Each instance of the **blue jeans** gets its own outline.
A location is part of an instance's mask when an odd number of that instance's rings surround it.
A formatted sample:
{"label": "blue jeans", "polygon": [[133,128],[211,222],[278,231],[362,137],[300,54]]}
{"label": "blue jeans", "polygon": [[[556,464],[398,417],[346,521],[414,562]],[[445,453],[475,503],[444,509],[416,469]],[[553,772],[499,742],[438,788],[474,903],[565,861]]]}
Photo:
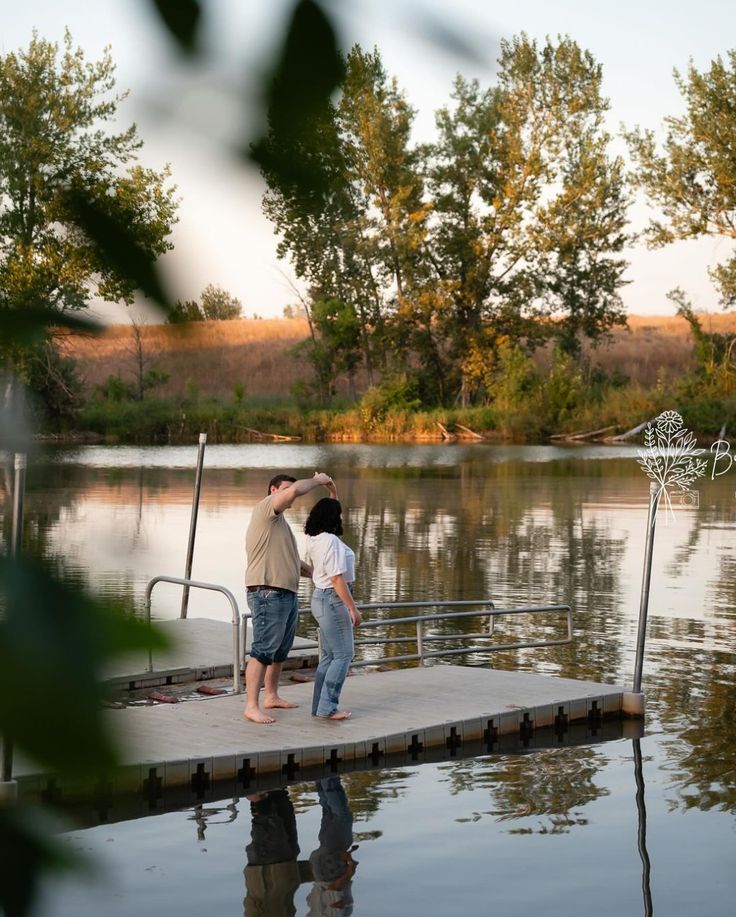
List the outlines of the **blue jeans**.
{"label": "blue jeans", "polygon": [[249,654],[266,666],[286,660],[293,644],[297,626],[298,614],[298,603],[297,594],[284,589],[267,588],[247,593],[247,602],[252,613],[253,639]]}
{"label": "blue jeans", "polygon": [[322,589],[316,588],[313,593],[311,601],[311,611],[320,628],[321,638],[321,655],[315,678],[312,708],[312,715],[323,716],[330,716],[337,711],[340,694],[354,654],[353,627],[348,610],[333,588]]}

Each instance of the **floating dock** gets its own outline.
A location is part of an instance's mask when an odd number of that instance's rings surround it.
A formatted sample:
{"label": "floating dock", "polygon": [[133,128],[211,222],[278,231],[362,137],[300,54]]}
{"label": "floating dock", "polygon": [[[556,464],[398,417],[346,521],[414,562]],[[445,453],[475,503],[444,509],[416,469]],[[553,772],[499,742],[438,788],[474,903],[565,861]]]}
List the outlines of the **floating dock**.
{"label": "floating dock", "polygon": [[74,786],[74,780],[36,773],[20,764],[16,775],[21,795],[67,801],[94,798],[98,818],[104,809],[106,818],[121,817],[114,800],[125,795],[145,811],[190,805],[205,799],[244,795],[267,786],[281,786],[333,772],[418,763],[428,760],[531,749],[621,737],[633,729],[641,735],[641,722],[625,722],[632,698],[622,687],[534,674],[495,670],[486,668],[443,664],[389,671],[365,672],[347,678],[340,705],[353,713],[348,721],[321,720],[311,716],[311,683],[283,684],[280,694],[299,707],[272,711],[278,722],[271,725],[257,725],[243,719],[244,695],[223,695],[180,703],[106,710],[104,714],[123,751],[119,770],[100,778],[96,786]]}
{"label": "floating dock", "polygon": [[[122,657],[109,666],[105,674],[106,681],[113,687],[129,691],[232,676],[233,672],[233,651],[232,624],[205,618],[158,621],[155,626],[169,638],[171,645],[168,650],[156,652],[150,660],[147,652],[140,652]],[[317,664],[318,654],[313,642],[297,637],[284,669],[293,669]]]}

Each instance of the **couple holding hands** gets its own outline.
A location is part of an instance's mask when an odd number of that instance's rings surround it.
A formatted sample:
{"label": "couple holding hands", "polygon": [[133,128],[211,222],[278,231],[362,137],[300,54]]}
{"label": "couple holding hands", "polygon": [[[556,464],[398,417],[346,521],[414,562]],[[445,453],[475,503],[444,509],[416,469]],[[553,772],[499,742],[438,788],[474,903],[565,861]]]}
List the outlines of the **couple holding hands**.
{"label": "couple holding hands", "polygon": [[[297,628],[298,610],[297,594],[300,576],[311,577],[314,583],[311,609],[321,631],[321,654],[314,685],[312,716],[343,721],[351,714],[338,708],[339,698],[354,652],[353,629],[361,623],[361,617],[352,596],[352,587],[355,577],[355,554],[342,540],[342,509],[334,482],[329,475],[317,471],[312,478],[300,480],[286,474],[276,475],[269,483],[267,496],[254,507],[246,535],[246,575],[247,601],[252,614],[253,636],[246,672],[246,705],[243,716],[249,721],[266,725],[275,722],[268,710],[298,706],[280,697],[278,690],[281,669],[291,649]],[[305,524],[307,539],[306,562],[300,559],[296,539],[284,515],[297,498],[322,485],[330,493],[314,504]],[[260,689],[265,686],[262,708],[259,701]]]}

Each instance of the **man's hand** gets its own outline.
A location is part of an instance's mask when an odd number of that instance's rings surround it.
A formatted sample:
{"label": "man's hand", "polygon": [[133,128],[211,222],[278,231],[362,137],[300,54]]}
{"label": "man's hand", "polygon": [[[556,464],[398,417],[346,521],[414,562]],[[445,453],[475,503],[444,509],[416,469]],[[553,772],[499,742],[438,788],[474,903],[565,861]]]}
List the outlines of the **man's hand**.
{"label": "man's hand", "polygon": [[331,477],[325,473],[319,472],[315,472],[313,480],[318,484],[328,487],[333,483]]}

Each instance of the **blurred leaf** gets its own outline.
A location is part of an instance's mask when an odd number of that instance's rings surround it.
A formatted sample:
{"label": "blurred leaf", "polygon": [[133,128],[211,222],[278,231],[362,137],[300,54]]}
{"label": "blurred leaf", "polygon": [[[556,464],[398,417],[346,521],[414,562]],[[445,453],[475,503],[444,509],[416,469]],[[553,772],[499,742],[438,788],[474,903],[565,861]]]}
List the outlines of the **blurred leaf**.
{"label": "blurred leaf", "polygon": [[156,268],[155,259],[137,242],[132,230],[105,210],[91,197],[77,190],[69,190],[67,198],[74,222],[82,229],[97,248],[98,255],[108,268],[130,281],[132,285],[154,300],[168,312],[171,301],[165,292]]}
{"label": "blurred leaf", "polygon": [[340,55],[334,27],[320,5],[312,0],[299,0],[294,9],[281,52],[271,73],[265,80],[264,105],[268,113],[270,132],[251,146],[251,158],[262,167],[280,176],[282,183],[298,185],[308,191],[326,189],[326,179],[315,160],[304,161],[292,151],[308,133],[312,122],[329,103],[332,94],[344,77],[344,63]]}
{"label": "blurred leaf", "polygon": [[19,806],[6,805],[0,807],[0,909],[6,917],[23,917],[31,913],[40,876],[51,871],[67,870],[81,864],[77,855],[73,855],[55,839],[51,836],[56,826],[40,811],[25,805]]}
{"label": "blurred leaf", "polygon": [[182,51],[190,55],[195,54],[199,48],[199,29],[202,13],[201,4],[195,0],[152,0],[154,8]]}
{"label": "blurred leaf", "polygon": [[102,325],[92,320],[74,313],[60,312],[51,308],[40,306],[36,308],[10,309],[0,309],[0,339],[7,342],[11,341],[15,344],[22,345],[32,344],[45,336],[45,330],[50,326],[67,328],[78,331],[86,331],[90,332],[101,329]]}
{"label": "blurred leaf", "polygon": [[72,588],[55,577],[43,563],[25,558],[0,558],[0,605],[4,606],[4,616],[0,623],[0,731],[14,741],[20,749],[38,763],[55,771],[88,774],[116,765],[115,746],[103,719],[101,706],[106,694],[102,679],[107,662],[123,652],[166,646],[164,637],[141,620],[124,615],[115,605],[96,601],[79,588]]}

